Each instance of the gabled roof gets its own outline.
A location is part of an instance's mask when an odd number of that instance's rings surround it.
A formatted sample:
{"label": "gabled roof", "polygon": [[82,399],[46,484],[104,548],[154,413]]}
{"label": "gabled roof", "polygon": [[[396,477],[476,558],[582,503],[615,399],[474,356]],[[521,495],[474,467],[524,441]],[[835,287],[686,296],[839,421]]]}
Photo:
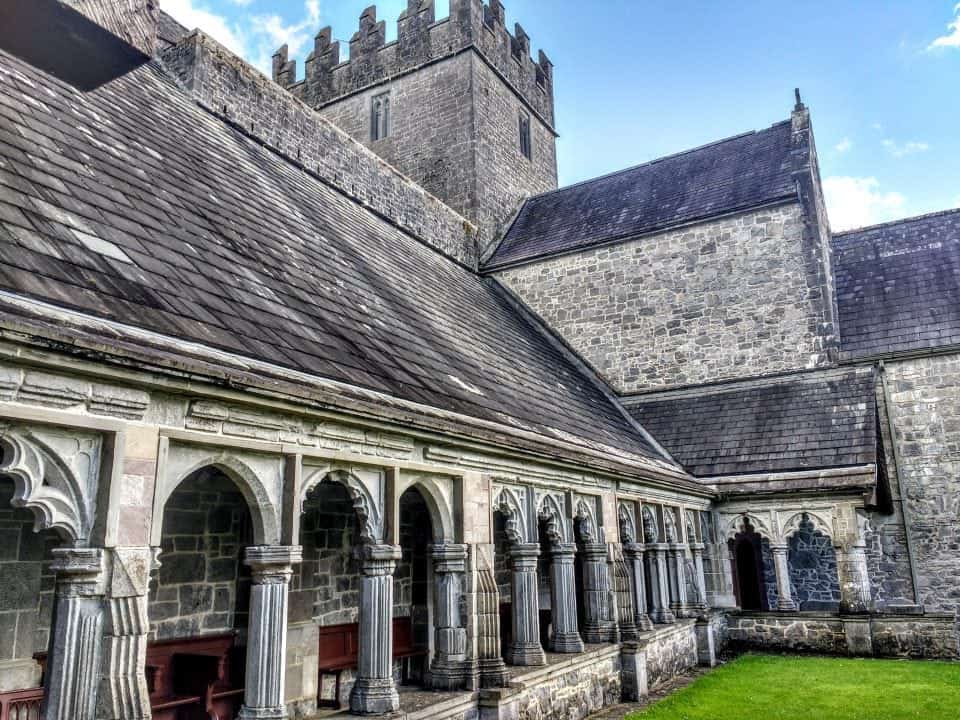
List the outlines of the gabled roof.
{"label": "gabled roof", "polygon": [[589,447],[610,447],[635,456],[661,457],[603,389],[514,308],[496,284],[465,270],[194,104],[153,61],[85,94],[9,55],[0,52],[0,289],[115,321],[418,403]]}
{"label": "gabled roof", "polygon": [[491,270],[539,258],[583,249],[596,245],[653,232],[682,224],[755,207],[796,196],[791,151],[792,134],[791,121],[785,121],[759,132],[751,132],[595,179],[530,198],[524,205],[499,246],[485,264],[485,269]]}
{"label": "gabled roof", "polygon": [[849,358],[860,358],[960,344],[960,210],[952,210],[837,234],[833,237],[833,266],[835,275],[842,354]]}
{"label": "gabled roof", "polygon": [[848,371],[834,371],[776,381],[768,381],[746,387],[699,389],[696,394],[677,393],[669,397],[638,401],[628,409],[688,471],[697,476],[713,476],[794,471],[862,465],[877,462],[876,403],[872,370],[853,369]]}

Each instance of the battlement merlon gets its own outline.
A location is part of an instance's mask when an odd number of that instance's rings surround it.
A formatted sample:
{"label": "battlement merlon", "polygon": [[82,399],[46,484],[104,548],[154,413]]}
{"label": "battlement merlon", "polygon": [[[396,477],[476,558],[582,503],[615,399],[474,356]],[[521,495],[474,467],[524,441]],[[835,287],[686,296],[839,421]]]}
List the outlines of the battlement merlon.
{"label": "battlement merlon", "polygon": [[450,0],[450,12],[447,18],[436,20],[433,0],[408,0],[407,7],[398,18],[397,41],[386,43],[386,22],[377,20],[376,6],[369,6],[360,16],[358,29],[350,39],[348,60],[340,61],[340,43],[333,41],[331,27],[325,27],[316,36],[314,49],[306,59],[304,80],[296,80],[296,60],[289,60],[286,47],[279,49],[273,60],[273,79],[315,109],[473,47],[513,90],[552,130],[554,126],[553,83],[553,65],[541,49],[535,62],[531,56],[530,38],[520,25],[516,23],[513,34],[506,28],[504,6],[497,0]]}

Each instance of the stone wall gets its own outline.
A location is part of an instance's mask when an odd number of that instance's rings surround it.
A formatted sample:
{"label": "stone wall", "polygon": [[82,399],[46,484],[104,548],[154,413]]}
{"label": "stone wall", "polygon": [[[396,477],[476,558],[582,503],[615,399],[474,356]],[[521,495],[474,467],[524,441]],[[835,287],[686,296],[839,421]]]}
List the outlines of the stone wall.
{"label": "stone wall", "polygon": [[151,587],[148,607],[152,636],[157,639],[182,638],[233,630],[246,631],[250,578],[249,568],[241,563],[244,548],[252,544],[252,535],[250,514],[244,497],[232,482],[217,471],[201,471],[186,480],[170,497],[164,510],[160,560],[161,566]]}
{"label": "stone wall", "polygon": [[627,393],[824,366],[830,362],[824,344],[832,341],[832,331],[823,328],[819,265],[812,268],[805,251],[804,223],[800,204],[786,204],[542,261],[498,272],[496,276],[570,343],[618,392]]}
{"label": "stone wall", "polygon": [[886,363],[892,406],[887,409],[892,418],[900,453],[902,475],[899,479],[900,489],[906,499],[917,563],[920,600],[926,611],[957,613],[960,608],[960,355],[952,354]]}
{"label": "stone wall", "polygon": [[698,663],[698,647],[694,620],[678,620],[676,624],[671,626],[656,626],[655,632],[646,642],[646,669],[648,686],[652,689]]}
{"label": "stone wall", "polygon": [[801,523],[800,530],[790,538],[788,550],[788,561],[793,598],[800,610],[829,610],[839,607],[840,595],[836,556],[831,539],[822,533],[815,532],[813,525],[808,520]]}
{"label": "stone wall", "polygon": [[207,36],[196,31],[163,52],[163,62],[195,101],[214,114],[224,118],[334,187],[433,247],[471,267],[476,263],[475,229],[471,223],[327,120]]}
{"label": "stone wall", "polygon": [[39,667],[32,660],[33,653],[47,651],[52,614],[55,579],[49,568],[50,551],[61,543],[55,534],[49,531],[37,533],[33,529],[35,517],[29,510],[12,507],[10,503],[14,489],[12,480],[0,475],[0,691],[36,687],[40,678]]}

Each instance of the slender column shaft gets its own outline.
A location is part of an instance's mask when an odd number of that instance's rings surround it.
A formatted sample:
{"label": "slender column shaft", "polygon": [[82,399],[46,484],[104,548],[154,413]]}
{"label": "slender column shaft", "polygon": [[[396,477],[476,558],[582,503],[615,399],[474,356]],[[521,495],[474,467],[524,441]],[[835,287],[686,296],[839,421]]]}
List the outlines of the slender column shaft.
{"label": "slender column shaft", "polygon": [[636,616],[634,606],[634,596],[631,575],[626,560],[618,556],[611,566],[615,592],[614,595],[616,603],[616,625],[619,632],[619,641],[636,640],[638,636],[638,628],[636,624]]}
{"label": "slender column shaft", "polygon": [[392,673],[392,657],[393,635],[392,628],[393,588],[393,573],[397,562],[401,556],[401,547],[390,545],[364,545],[357,549],[361,564],[360,611],[359,623],[360,627],[357,677],[350,698],[351,711],[361,714],[384,714],[399,709],[399,700]]}
{"label": "slender column shaft", "polygon": [[650,614],[652,621],[656,623],[665,624],[674,623],[676,619],[670,608],[668,571],[666,553],[667,545],[658,543],[647,548],[649,559],[652,604]]}
{"label": "slender column shaft", "polygon": [[53,635],[49,660],[47,666],[43,716],[50,719],[91,720],[94,716],[98,675],[97,670],[100,666],[103,620],[102,551],[98,548],[53,549],[53,562],[51,567],[56,574],[56,606],[52,630]]}
{"label": "slender column shaft", "polygon": [[869,612],[872,602],[871,592],[865,548],[863,544],[855,544],[844,550],[840,548],[837,552],[837,567],[841,594],[840,611],[847,613],[862,613]]}
{"label": "slender column shaft", "polygon": [[245,563],[251,567],[252,579],[248,629],[244,702],[239,714],[240,720],[257,719],[281,720],[288,717],[284,701],[288,600],[288,588],[294,565],[302,561],[302,548],[298,546],[255,546],[246,548]]}
{"label": "slender column shaft", "polygon": [[694,565],[694,574],[698,597],[694,599],[693,604],[697,611],[702,613],[708,609],[706,586],[703,558],[704,546],[703,544],[696,543],[689,546],[693,557]]}
{"label": "slender column shaft", "polygon": [[607,546],[603,543],[585,543],[581,550],[583,570],[584,602],[584,640],[588,643],[610,642],[614,627],[613,619],[610,612],[610,580],[607,562]]}
{"label": "slender column shaft", "polygon": [[687,592],[685,568],[685,557],[684,546],[677,544],[672,544],[667,551],[669,568],[671,597],[670,606],[676,617],[686,617],[690,614],[687,601]]}
{"label": "slender column shaft", "polygon": [[575,573],[574,567],[576,546],[572,542],[552,545],[550,570],[552,621],[551,650],[560,653],[575,653],[584,651],[584,646],[578,630],[576,602]]}
{"label": "slender column shaft", "polygon": [[508,662],[513,665],[543,665],[547,662],[540,642],[537,561],[540,553],[538,544],[525,544],[513,544],[510,549],[510,561],[512,573],[512,643],[508,653]]}
{"label": "slender column shaft", "polygon": [[633,606],[635,617],[635,623],[639,631],[647,631],[653,628],[647,608],[644,566],[644,553],[645,549],[642,544],[625,544],[624,549],[624,554],[630,573],[631,587],[633,598]]}
{"label": "slender column shaft", "polygon": [[779,544],[775,545],[771,543],[771,550],[773,554],[778,597],[777,609],[781,611],[795,611],[797,607],[793,599],[790,581],[787,554],[787,546]]}
{"label": "slender column shaft", "polygon": [[465,545],[446,544],[433,546],[431,552],[434,565],[435,593],[434,623],[435,627],[435,655],[430,671],[431,684],[433,688],[449,690],[462,688],[467,680],[466,630],[463,626],[460,609],[464,574],[466,567],[467,549]]}

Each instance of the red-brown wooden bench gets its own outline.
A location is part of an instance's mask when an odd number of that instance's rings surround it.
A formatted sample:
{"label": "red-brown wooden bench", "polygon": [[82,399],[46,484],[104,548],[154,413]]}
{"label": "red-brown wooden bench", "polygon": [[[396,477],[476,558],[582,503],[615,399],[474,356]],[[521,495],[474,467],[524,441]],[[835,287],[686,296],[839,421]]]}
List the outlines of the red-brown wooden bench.
{"label": "red-brown wooden bench", "polygon": [[43,696],[44,677],[46,668],[47,652],[40,652],[33,655],[33,659],[39,664],[41,671],[41,679],[38,687],[0,692],[0,720],[42,720],[43,716],[41,712]]}
{"label": "red-brown wooden bench", "polygon": [[236,681],[242,677],[242,659],[235,645],[235,633],[158,641],[148,645],[146,657],[146,673],[153,720],[233,720],[239,709],[243,694],[243,683]]}
{"label": "red-brown wooden bench", "polygon": [[[317,707],[339,708],[342,671],[358,667],[359,625],[355,623],[319,627]],[[414,641],[412,621],[410,617],[393,618],[393,660],[424,657],[428,654],[427,648],[417,647]],[[332,677],[334,681],[334,693],[332,699],[323,698],[323,682],[325,677]]]}

